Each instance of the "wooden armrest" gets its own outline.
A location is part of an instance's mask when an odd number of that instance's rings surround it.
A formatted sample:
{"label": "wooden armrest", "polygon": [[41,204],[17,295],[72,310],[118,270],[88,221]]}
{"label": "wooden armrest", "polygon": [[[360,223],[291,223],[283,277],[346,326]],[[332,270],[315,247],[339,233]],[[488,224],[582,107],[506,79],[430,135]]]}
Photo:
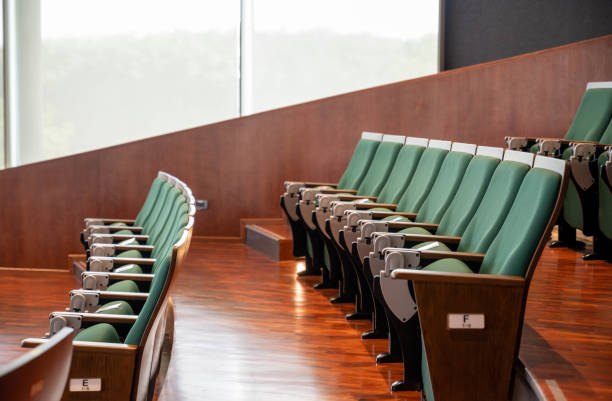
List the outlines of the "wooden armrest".
{"label": "wooden armrest", "polygon": [[101,220],[106,224],[110,224],[119,222],[130,223],[134,223],[135,221],[135,219],[130,219],[112,218],[89,218],[87,219],[96,220]]}
{"label": "wooden armrest", "polygon": [[416,218],[417,214],[418,213],[398,212],[394,212],[396,211],[390,212],[378,211],[374,211],[373,213],[373,217],[378,218],[383,218],[391,216],[402,216],[407,218],[412,219]]}
{"label": "wooden armrest", "polygon": [[97,291],[101,299],[120,300],[125,300],[127,301],[132,300],[136,301],[141,300],[146,300],[150,294],[147,293],[127,292],[105,291]]}
{"label": "wooden armrest", "polygon": [[[431,235],[409,234],[403,234],[406,236],[406,240],[410,242],[421,242],[436,241],[447,244],[455,244],[460,243],[461,237],[448,236],[436,235]],[[398,223],[393,223],[396,224]]]}
{"label": "wooden armrest", "polygon": [[104,235],[108,235],[112,236],[113,241],[121,241],[131,239],[133,238],[138,241],[146,241],[150,238],[149,237],[148,235],[140,235],[120,234],[101,234]]}
{"label": "wooden armrest", "polygon": [[355,200],[366,199],[370,200],[375,201],[378,199],[376,196],[368,196],[350,195],[344,195],[340,197],[340,200],[345,201],[351,201]]}
{"label": "wooden armrest", "polygon": [[[73,347],[80,349],[99,349],[102,351],[123,351],[134,352],[138,349],[138,345],[125,344],[111,343],[95,342],[77,341],[73,341]],[[44,338],[27,338],[21,341],[21,347],[26,348],[33,348],[39,345],[46,343],[50,339]]]}
{"label": "wooden armrest", "polygon": [[112,280],[129,280],[146,282],[150,282],[154,278],[154,274],[145,274],[131,273],[99,272],[94,272],[88,271],[82,273],[82,276],[87,275],[91,275],[108,276]]}
{"label": "wooden armrest", "polygon": [[[336,187],[337,185],[337,183],[333,183],[317,182],[305,182],[303,183],[305,187],[316,187],[325,186]],[[295,181],[298,182],[300,181]]]}
{"label": "wooden armrest", "polygon": [[[389,222],[388,224],[390,229],[402,229],[414,227],[419,227],[423,228],[427,230],[436,231],[438,227],[438,224],[427,223],[407,222]],[[431,236],[422,236],[424,237],[431,238]],[[447,237],[450,238],[460,238],[458,237]],[[434,240],[442,241],[438,239],[431,239]],[[423,241],[430,241],[427,239]],[[405,234],[408,235],[410,234]]]}
{"label": "wooden armrest", "polygon": [[111,259],[113,259],[113,263],[116,264],[123,264],[121,265],[127,264],[148,265],[152,265],[155,263],[156,259],[152,258],[123,258],[115,257]]}
{"label": "wooden armrest", "polygon": [[525,278],[516,276],[507,276],[487,274],[461,273],[442,272],[408,269],[397,269],[391,272],[392,277],[396,279],[409,280],[417,282],[461,284],[512,287],[523,287],[525,284]]}
{"label": "wooden armrest", "polygon": [[319,193],[326,194],[336,194],[341,193],[356,194],[357,192],[356,190],[340,189],[323,189],[319,191]]}
{"label": "wooden armrest", "polygon": [[140,232],[142,232],[143,228],[144,227],[125,225],[127,226],[105,226],[111,233],[112,235],[112,231],[130,230],[131,231],[135,233]]}
{"label": "wooden armrest", "polygon": [[[362,209],[383,208],[387,208],[392,210],[396,210],[397,204],[393,204],[375,203],[361,203],[356,205],[357,209]],[[375,213],[387,213],[385,212],[372,212]]]}
{"label": "wooden armrest", "polygon": [[153,245],[122,245],[116,244],[115,246],[115,250],[120,251],[132,250],[136,250],[146,252],[151,252],[155,249]]}
{"label": "wooden armrest", "polygon": [[127,315],[113,314],[91,313],[80,313],[83,322],[94,323],[106,323],[129,324],[133,324],[137,319],[139,315]]}
{"label": "wooden armrest", "polygon": [[437,260],[447,258],[453,258],[468,262],[482,262],[486,254],[481,254],[462,252],[433,251],[421,251],[420,256],[421,260]]}

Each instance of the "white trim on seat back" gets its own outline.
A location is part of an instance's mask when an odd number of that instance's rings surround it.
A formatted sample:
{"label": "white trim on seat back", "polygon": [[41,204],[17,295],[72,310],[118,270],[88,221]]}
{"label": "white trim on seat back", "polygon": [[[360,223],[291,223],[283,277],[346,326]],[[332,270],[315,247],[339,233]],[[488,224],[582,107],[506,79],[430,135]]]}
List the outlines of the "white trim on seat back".
{"label": "white trim on seat back", "polygon": [[587,85],[586,90],[592,89],[611,88],[612,88],[612,81],[610,82],[591,82],[587,83]]}
{"label": "white trim on seat back", "polygon": [[540,155],[536,155],[534,163],[533,168],[540,168],[549,170],[558,173],[563,178],[565,172],[566,166],[566,161],[562,159],[553,158]]}
{"label": "white trim on seat back", "polygon": [[168,181],[169,175],[168,173],[161,171],[159,171],[157,177],[166,181]]}
{"label": "white trim on seat back", "polygon": [[499,147],[482,146],[478,146],[477,148],[476,155],[479,155],[493,157],[501,160],[503,158],[504,150],[503,148]]}
{"label": "white trim on seat back", "polygon": [[405,140],[405,136],[398,135],[394,135],[384,134],[382,140],[382,142],[394,142],[402,144],[404,144]]}
{"label": "white trim on seat back", "polygon": [[407,145],[413,145],[417,146],[426,147],[428,146],[429,139],[427,138],[407,137],[406,136],[405,143]]}
{"label": "white trim on seat back", "polygon": [[451,141],[435,140],[433,140],[433,139],[429,141],[429,147],[432,148],[436,148],[445,150],[450,151],[451,147]]}
{"label": "white trim on seat back", "polygon": [[362,134],[361,139],[366,139],[370,140],[381,141],[383,137],[383,134],[379,133],[368,132],[364,131]]}
{"label": "white trim on seat back", "polygon": [[478,147],[474,144],[463,143],[457,142],[453,142],[451,147],[451,151],[467,153],[473,155],[476,153],[476,148]]}
{"label": "white trim on seat back", "polygon": [[507,150],[504,152],[504,156],[503,160],[506,161],[506,160],[518,162],[523,163],[531,167],[533,166],[534,155],[533,153],[517,151],[513,150]]}

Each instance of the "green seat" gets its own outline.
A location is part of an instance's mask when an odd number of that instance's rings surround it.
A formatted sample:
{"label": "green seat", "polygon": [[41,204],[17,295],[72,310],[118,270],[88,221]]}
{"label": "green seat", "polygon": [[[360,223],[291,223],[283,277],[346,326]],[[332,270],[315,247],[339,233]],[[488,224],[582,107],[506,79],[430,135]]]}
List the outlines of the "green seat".
{"label": "green seat", "polygon": [[77,334],[74,338],[74,341],[100,342],[113,343],[120,343],[121,341],[119,336],[115,328],[111,325],[107,323],[100,323],[84,329]]}
{"label": "green seat", "polygon": [[128,315],[132,315],[135,313],[131,307],[126,301],[119,300],[115,301],[109,302],[101,306],[97,309],[95,313],[102,314],[113,314]]}
{"label": "green seat", "polygon": [[108,291],[117,292],[140,292],[140,290],[136,282],[132,280],[122,280],[108,286],[106,290]]}
{"label": "green seat", "polygon": [[[603,169],[605,165],[609,160],[609,154],[606,152],[601,154],[598,160],[598,169],[599,173],[598,182],[598,195],[599,199],[598,222],[599,232],[603,235],[605,239],[607,255],[610,255],[610,241],[612,241],[612,185],[611,187],[612,180],[611,176],[604,177],[604,173]],[[605,178],[607,178],[607,182],[606,184]]]}
{"label": "green seat", "polygon": [[[587,89],[576,112],[574,119],[567,132],[564,139],[578,141],[589,141],[598,142],[600,139],[612,115],[612,88],[591,88],[587,85]],[[537,144],[531,147],[530,151],[533,153],[539,153],[539,145]]]}
{"label": "green seat", "polygon": [[142,268],[138,265],[134,264],[130,264],[126,265],[120,266],[112,270],[116,273],[137,274],[142,274],[143,272]]}
{"label": "green seat", "polygon": [[363,133],[361,139],[357,144],[347,167],[337,184],[337,187],[343,189],[357,189],[367,172],[367,169],[371,162],[377,149],[380,144],[380,135],[375,133],[373,137],[370,133]]}
{"label": "green seat", "polygon": [[[478,273],[525,277],[531,260],[544,233],[547,224],[553,212],[561,182],[561,176],[556,172],[542,168],[534,167],[525,176],[512,205],[501,227],[486,252]],[[436,261],[425,266],[423,270],[460,273],[469,273],[473,271],[462,261],[457,259],[449,258]],[[424,351],[422,361],[424,392],[427,400],[433,401],[434,397],[426,354]]]}

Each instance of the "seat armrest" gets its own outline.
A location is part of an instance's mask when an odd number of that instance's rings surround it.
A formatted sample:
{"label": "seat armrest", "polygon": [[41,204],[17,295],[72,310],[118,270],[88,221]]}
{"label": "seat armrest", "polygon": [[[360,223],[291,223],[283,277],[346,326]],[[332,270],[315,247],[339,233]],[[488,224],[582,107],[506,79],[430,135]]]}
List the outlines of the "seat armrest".
{"label": "seat armrest", "polygon": [[[390,229],[399,230],[414,227],[418,227],[433,231],[435,232],[438,228],[438,224],[429,223],[407,222],[396,222],[390,221],[388,225]],[[424,239],[424,241],[429,241],[429,239]],[[459,238],[457,237],[448,237],[451,238]],[[422,236],[425,237],[431,238],[428,236]],[[444,240],[440,242],[445,242]]]}
{"label": "seat armrest", "polygon": [[135,221],[135,219],[131,219],[111,218],[85,218],[84,221],[87,228],[91,225],[106,225],[120,222],[133,224]]}
{"label": "seat armrest", "polygon": [[[363,210],[375,208],[387,208],[393,210],[397,209],[397,204],[374,203],[373,203],[363,203],[357,205],[357,209],[361,209]],[[375,213],[385,213],[383,212],[372,212]]]}
{"label": "seat armrest", "polygon": [[357,194],[357,191],[355,190],[341,189],[322,189],[317,191],[319,192],[317,193],[324,194],[337,194],[342,193],[353,194]]}
{"label": "seat armrest", "polygon": [[373,217],[376,218],[383,218],[391,216],[400,216],[405,217],[411,219],[415,219],[417,215],[417,213],[405,212],[397,212],[373,211]]}
{"label": "seat armrest", "polygon": [[343,195],[339,197],[340,202],[341,201],[347,201],[364,200],[368,200],[375,201],[379,198],[375,196],[369,196],[349,195]]}
{"label": "seat armrest", "polygon": [[409,280],[417,282],[442,283],[492,286],[515,287],[523,287],[525,284],[525,280],[523,277],[486,274],[455,273],[408,269],[396,269],[391,272],[391,277],[394,279]]}
{"label": "seat armrest", "polygon": [[450,236],[436,235],[430,235],[408,234],[403,234],[405,241],[410,242],[421,242],[436,241],[447,244],[457,244],[461,241],[461,237]]}

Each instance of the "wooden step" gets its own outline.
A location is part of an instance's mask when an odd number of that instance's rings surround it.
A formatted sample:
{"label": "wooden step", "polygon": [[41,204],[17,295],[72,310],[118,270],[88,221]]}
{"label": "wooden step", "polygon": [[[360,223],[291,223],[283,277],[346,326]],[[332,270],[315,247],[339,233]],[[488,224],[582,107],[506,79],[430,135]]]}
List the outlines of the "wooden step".
{"label": "wooden step", "polygon": [[291,232],[286,222],[281,219],[263,219],[259,221],[244,222],[244,233],[245,243],[250,247],[259,251],[276,260],[290,260],[294,259],[292,252],[292,241]]}

